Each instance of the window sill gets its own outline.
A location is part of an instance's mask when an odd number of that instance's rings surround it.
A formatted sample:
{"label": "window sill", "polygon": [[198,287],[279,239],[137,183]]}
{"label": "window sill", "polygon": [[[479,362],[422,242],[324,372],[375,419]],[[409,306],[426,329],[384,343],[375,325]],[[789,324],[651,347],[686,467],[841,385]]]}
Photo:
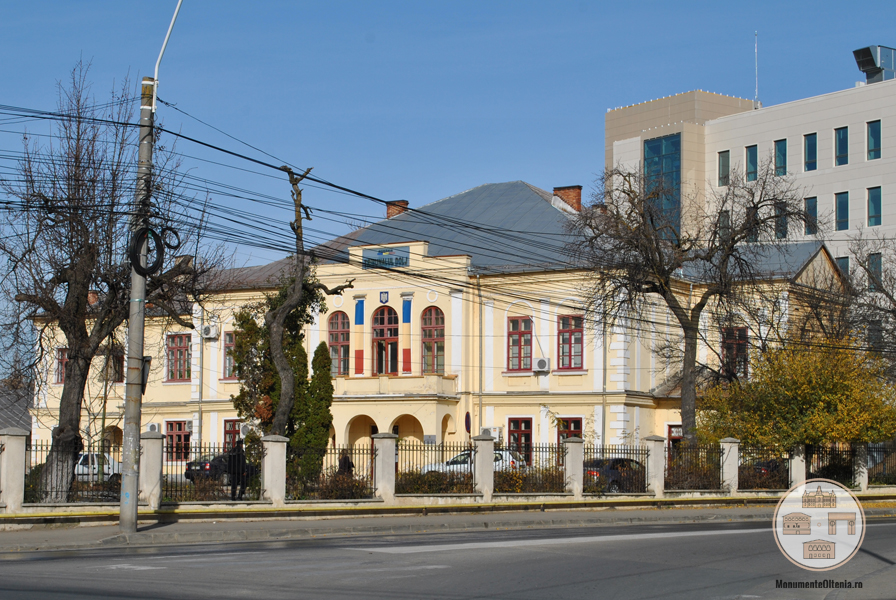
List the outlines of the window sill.
{"label": "window sill", "polygon": [[501,376],[512,377],[530,377],[534,375],[534,371],[528,370],[530,371],[503,371]]}
{"label": "window sill", "polygon": [[219,378],[218,382],[229,383],[238,383],[239,379],[235,377],[229,377],[227,378]]}
{"label": "window sill", "polygon": [[163,380],[162,385],[190,385],[192,382],[192,380],[173,380],[171,381],[164,381]]}
{"label": "window sill", "polygon": [[568,375],[581,375],[589,373],[587,369],[556,369],[550,372],[553,375],[563,376]]}

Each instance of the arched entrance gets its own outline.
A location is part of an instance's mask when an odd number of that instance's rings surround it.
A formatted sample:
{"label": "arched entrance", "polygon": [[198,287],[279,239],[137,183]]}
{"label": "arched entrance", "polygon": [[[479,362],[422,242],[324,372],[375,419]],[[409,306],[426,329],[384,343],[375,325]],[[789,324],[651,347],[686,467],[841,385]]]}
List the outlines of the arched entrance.
{"label": "arched entrance", "polygon": [[424,439],[424,431],[422,425],[416,417],[407,414],[399,417],[393,421],[391,428],[391,432],[397,434],[400,439],[416,443],[423,443]]}
{"label": "arched entrance", "polygon": [[454,420],[450,415],[447,414],[443,416],[441,424],[441,441],[444,442],[455,441],[456,426]]}
{"label": "arched entrance", "polygon": [[358,415],[353,417],[347,426],[345,439],[349,445],[362,444],[371,445],[372,441],[371,435],[379,432],[375,421],[370,417],[366,415]]}

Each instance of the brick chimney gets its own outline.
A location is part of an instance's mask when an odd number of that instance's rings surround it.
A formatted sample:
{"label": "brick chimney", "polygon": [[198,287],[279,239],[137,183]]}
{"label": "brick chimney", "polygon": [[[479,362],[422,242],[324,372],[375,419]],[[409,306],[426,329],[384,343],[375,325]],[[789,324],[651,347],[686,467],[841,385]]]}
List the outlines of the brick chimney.
{"label": "brick chimney", "polygon": [[582,185],[573,185],[575,186],[553,187],[553,194],[567,204],[571,208],[577,212],[581,212],[582,204]]}
{"label": "brick chimney", "polygon": [[403,213],[407,211],[409,203],[407,200],[398,200],[394,201],[390,201],[386,202],[387,208],[387,219],[390,219]]}

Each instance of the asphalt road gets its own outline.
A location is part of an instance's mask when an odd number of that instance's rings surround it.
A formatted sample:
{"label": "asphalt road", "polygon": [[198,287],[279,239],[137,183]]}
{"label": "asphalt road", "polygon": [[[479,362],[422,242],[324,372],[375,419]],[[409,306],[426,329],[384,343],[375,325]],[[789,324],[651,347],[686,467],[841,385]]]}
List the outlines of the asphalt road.
{"label": "asphalt road", "polygon": [[[731,523],[588,527],[584,528],[346,537],[277,542],[0,554],[0,599],[26,598],[185,598],[322,598],[443,599],[480,598],[534,599],[551,598],[725,599],[748,598],[896,598],[896,519],[870,522],[861,552],[842,568],[823,573],[810,573],[788,563],[776,546],[770,527],[755,523]],[[862,582],[862,589],[843,590],[833,589],[804,590],[776,589],[776,579],[792,581],[832,580]]]}

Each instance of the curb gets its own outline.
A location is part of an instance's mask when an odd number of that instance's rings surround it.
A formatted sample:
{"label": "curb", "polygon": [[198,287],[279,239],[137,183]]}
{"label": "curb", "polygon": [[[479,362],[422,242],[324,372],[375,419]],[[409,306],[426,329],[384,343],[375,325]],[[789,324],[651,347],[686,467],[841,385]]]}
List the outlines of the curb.
{"label": "curb", "polygon": [[[40,551],[53,551],[174,545],[191,545],[216,543],[263,542],[311,539],[330,537],[348,537],[358,535],[399,535],[463,531],[542,529],[554,528],[558,529],[604,525],[669,524],[723,522],[769,522],[773,517],[773,511],[742,515],[711,514],[682,517],[667,515],[627,517],[617,514],[579,519],[543,519],[532,521],[516,521],[512,520],[487,523],[434,523],[426,525],[354,526],[316,528],[272,529],[171,533],[143,533],[115,535],[95,542],[62,544],[47,546],[23,545],[12,547],[0,547],[0,553],[10,553]],[[871,518],[896,518],[896,511],[889,509],[869,509],[864,512]]]}

